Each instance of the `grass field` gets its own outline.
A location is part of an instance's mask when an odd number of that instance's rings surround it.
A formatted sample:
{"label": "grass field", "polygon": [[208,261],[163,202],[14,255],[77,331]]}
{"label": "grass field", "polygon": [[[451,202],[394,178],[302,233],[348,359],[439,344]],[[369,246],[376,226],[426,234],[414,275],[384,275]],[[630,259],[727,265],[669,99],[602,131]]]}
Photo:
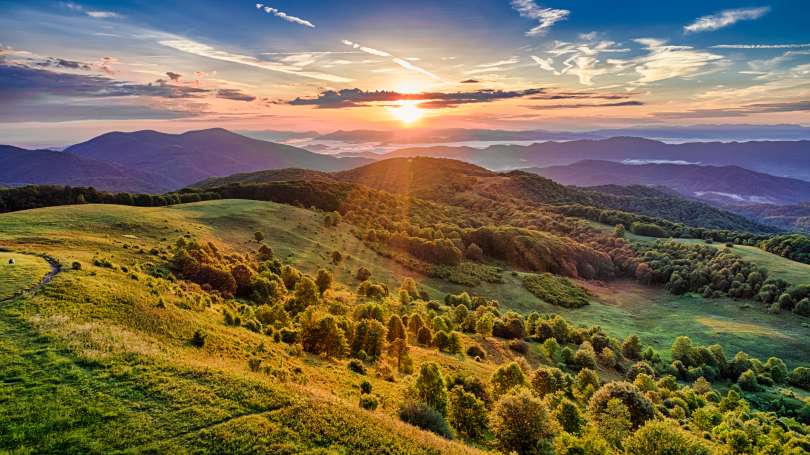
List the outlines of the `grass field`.
{"label": "grass field", "polygon": [[[159,208],[89,205],[47,208],[0,215],[0,247],[51,255],[66,265],[78,260],[81,271],[67,267],[36,295],[0,304],[0,403],[0,451],[39,452],[184,451],[201,446],[215,452],[331,453],[394,451],[417,453],[470,453],[473,449],[401,423],[395,412],[408,381],[387,382],[370,371],[367,377],[348,372],[344,363],[298,354],[249,330],[223,325],[220,305],[199,305],[194,293],[182,292],[176,284],[143,273],[149,263],[165,263],[165,252],[183,235],[211,241],[225,251],[242,252],[259,247],[252,234],[261,230],[276,256],[310,274],[322,266],[333,270],[339,289],[353,289],[359,283],[352,277],[360,266],[368,267],[375,279],[396,288],[405,276],[414,277],[435,299],[463,288],[419,275],[370,250],[354,237],[348,224],[325,228],[322,214],[266,201],[221,200]],[[586,308],[569,310],[541,302],[521,285],[521,273],[503,270],[501,284],[484,283],[472,291],[499,300],[507,309],[560,313],[576,324],[600,324],[614,337],[635,333],[666,354],[675,336],[687,334],[698,343],[723,343],[729,356],[739,349],[762,358],[777,353],[791,365],[806,360],[810,330],[792,315],[768,315],[759,307],[741,308],[741,302],[668,295],[665,291],[628,282],[585,283],[595,298]],[[516,356],[497,342],[465,336],[465,343],[479,342],[487,352],[487,361],[479,363],[417,347],[411,349],[416,364],[433,359],[447,370],[488,378],[499,363]],[[10,292],[37,282],[48,270],[48,263],[34,256],[26,256],[17,263],[35,270],[26,278],[0,281]],[[369,379],[382,402],[376,412],[358,410],[360,380]],[[197,328],[208,334],[204,349],[192,347],[189,341]],[[338,249],[346,258],[338,267],[330,264],[330,253]],[[261,371],[250,370],[249,359],[259,359]],[[109,261],[113,267],[94,266],[97,257]]]}
{"label": "grass field", "polygon": [[[14,296],[17,292],[29,289],[36,285],[50,270],[50,267],[46,261],[40,257],[24,254],[0,251],[0,300],[4,300]],[[16,264],[9,264],[9,260],[13,260]]]}

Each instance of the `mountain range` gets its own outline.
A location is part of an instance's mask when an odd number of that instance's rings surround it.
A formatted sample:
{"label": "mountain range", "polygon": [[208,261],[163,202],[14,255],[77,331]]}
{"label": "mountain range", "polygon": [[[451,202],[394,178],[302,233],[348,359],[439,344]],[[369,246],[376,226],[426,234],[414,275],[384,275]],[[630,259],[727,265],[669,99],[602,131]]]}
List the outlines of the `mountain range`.
{"label": "mountain range", "polygon": [[494,170],[565,165],[584,160],[597,160],[616,161],[636,164],[657,163],[699,164],[721,166],[738,166],[775,175],[810,180],[810,141],[776,141],[726,142],[696,142],[677,144],[670,144],[652,140],[632,137],[617,137],[603,140],[581,140],[562,142],[546,142],[527,145],[494,145],[483,148],[443,146],[405,148],[386,154],[384,158],[425,156],[448,158],[466,161]]}
{"label": "mountain range", "polygon": [[792,205],[810,201],[810,182],[792,178],[779,177],[746,169],[738,166],[709,166],[689,164],[674,164],[668,163],[632,165],[619,162],[595,160],[584,160],[573,164],[540,168],[534,167],[524,170],[546,177],[563,184],[587,187],[612,184],[623,185],[658,185],[674,190],[683,195],[721,204],[742,205],[759,204]]}
{"label": "mountain range", "polygon": [[0,185],[15,186],[26,184],[55,184],[77,186],[93,186],[100,190],[160,193],[180,188],[209,177],[262,170],[294,167],[328,171],[348,169],[370,162],[364,158],[343,158],[314,153],[297,147],[249,138],[223,129],[208,129],[180,134],[169,134],[153,131],[113,132],[102,135],[85,142],[68,147],[62,152],[43,150],[27,150],[9,146],[0,147]]}

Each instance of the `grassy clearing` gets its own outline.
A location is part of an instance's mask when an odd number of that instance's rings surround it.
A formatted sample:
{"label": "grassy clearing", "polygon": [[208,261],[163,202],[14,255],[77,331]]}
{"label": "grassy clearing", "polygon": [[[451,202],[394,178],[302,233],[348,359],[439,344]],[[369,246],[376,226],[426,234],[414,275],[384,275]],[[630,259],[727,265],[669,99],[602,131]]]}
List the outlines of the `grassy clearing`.
{"label": "grassy clearing", "polygon": [[[50,267],[46,261],[40,257],[24,254],[0,251],[0,300],[4,300],[14,296],[18,292],[32,288],[50,271]],[[13,260],[16,264],[9,264],[9,260]]]}

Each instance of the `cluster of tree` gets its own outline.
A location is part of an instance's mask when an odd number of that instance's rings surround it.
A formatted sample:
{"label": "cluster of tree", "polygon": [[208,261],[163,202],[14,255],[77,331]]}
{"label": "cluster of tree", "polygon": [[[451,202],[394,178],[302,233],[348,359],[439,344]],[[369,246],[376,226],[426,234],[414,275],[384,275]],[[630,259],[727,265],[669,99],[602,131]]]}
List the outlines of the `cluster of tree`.
{"label": "cluster of tree", "polygon": [[[180,241],[173,262],[177,277],[197,281],[213,292],[228,289],[236,299],[225,302],[224,323],[260,332],[279,342],[300,345],[302,351],[332,359],[348,359],[348,369],[360,375],[367,374],[369,365],[376,365],[377,376],[392,381],[395,369],[408,385],[398,414],[403,421],[449,438],[456,437],[508,453],[627,454],[792,453],[810,450],[810,404],[781,398],[766,412],[755,410],[749,401],[770,386],[788,384],[810,390],[810,368],[799,367],[790,372],[781,360],[774,357],[763,363],[742,353],[727,360],[721,346],[695,346],[685,336],[674,341],[669,364],[632,334],[622,341],[609,336],[598,327],[575,326],[558,315],[524,314],[501,310],[498,302],[464,292],[446,295],[444,302],[430,301],[414,280],[406,278],[395,292],[376,282],[367,269],[358,270],[359,283],[352,299],[337,296],[329,272],[321,269],[312,278],[273,258],[272,251],[263,244],[257,252],[244,255],[225,255],[213,245]],[[474,340],[491,345],[502,343],[514,352],[519,361],[500,364],[488,381],[471,375],[448,375],[438,364],[428,361],[415,366],[411,350],[429,348],[458,356],[465,352],[479,361],[487,361],[487,352]],[[374,411],[380,402],[368,381],[362,381],[359,406]],[[206,270],[207,265],[229,271],[230,280]],[[538,355],[541,365],[531,369],[522,357]],[[623,374],[625,381],[605,380]],[[715,385],[730,389],[722,396]],[[214,286],[227,282],[225,289]]]}
{"label": "cluster of tree", "polygon": [[764,250],[795,261],[810,264],[810,237],[802,234],[786,235],[774,236],[759,243],[759,247]]}
{"label": "cluster of tree", "polygon": [[807,285],[792,286],[782,279],[769,278],[767,270],[751,262],[744,260],[731,249],[720,249],[707,245],[690,245],[672,241],[659,240],[653,245],[639,246],[640,262],[636,269],[635,276],[642,283],[663,283],[668,291],[677,295],[695,291],[706,297],[715,297],[726,296],[745,299],[753,298],[769,305],[770,311],[791,310],[800,315],[810,315],[810,301],[804,302],[810,293]]}
{"label": "cluster of tree", "polygon": [[590,296],[587,290],[571,282],[570,280],[547,273],[540,274],[523,274],[522,281],[525,288],[539,299],[552,304],[569,308],[579,308],[589,304]]}
{"label": "cluster of tree", "polygon": [[187,192],[171,193],[163,195],[132,193],[114,193],[99,191],[91,187],[79,187],[44,185],[0,189],[0,213],[54,206],[92,203],[129,205],[147,207],[164,206],[220,198],[216,192]]}

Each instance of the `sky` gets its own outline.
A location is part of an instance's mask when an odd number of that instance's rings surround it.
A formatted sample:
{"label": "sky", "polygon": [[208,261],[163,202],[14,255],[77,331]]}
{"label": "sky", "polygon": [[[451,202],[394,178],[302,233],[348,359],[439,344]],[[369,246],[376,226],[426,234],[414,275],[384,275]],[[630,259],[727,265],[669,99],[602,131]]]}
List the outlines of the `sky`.
{"label": "sky", "polygon": [[79,1],[0,1],[0,142],[28,146],[59,146],[83,140],[104,132],[149,129],[171,132],[217,127],[241,131],[275,130],[328,132],[340,129],[463,128],[578,130],[646,125],[751,124],[810,124],[810,5],[805,1],[547,1],[520,0],[312,1]]}

